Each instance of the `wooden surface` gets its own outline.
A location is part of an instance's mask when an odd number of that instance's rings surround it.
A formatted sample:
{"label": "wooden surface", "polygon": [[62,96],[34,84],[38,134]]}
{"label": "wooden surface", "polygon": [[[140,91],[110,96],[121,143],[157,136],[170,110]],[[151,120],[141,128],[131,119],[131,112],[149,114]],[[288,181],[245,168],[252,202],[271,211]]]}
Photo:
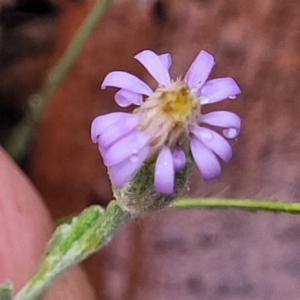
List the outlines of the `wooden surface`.
{"label": "wooden surface", "polygon": [[[95,147],[89,140],[89,125],[94,116],[118,109],[113,100],[114,90],[100,91],[99,86],[107,72],[117,69],[128,70],[152,84],[151,77],[131,58],[140,50],[150,48],[160,53],[169,52],[174,56],[171,72],[175,76],[183,74],[199,50],[204,49],[214,54],[217,62],[212,77],[233,76],[242,88],[243,94],[235,101],[225,101],[205,110],[228,109],[238,113],[242,118],[243,124],[241,136],[233,143],[234,153],[232,161],[223,167],[222,178],[205,183],[196,172],[185,195],[275,199],[294,201],[300,200],[300,140],[299,136],[300,120],[300,70],[300,6],[297,0],[291,1],[276,0],[252,1],[180,0],[150,1],[117,0],[110,8],[93,33],[81,55],[51,102],[37,131],[30,172],[30,176],[42,194],[54,217],[58,217],[77,211],[93,203],[105,204],[110,200],[111,194],[105,169]],[[254,213],[232,211],[166,211],[132,222],[102,251],[86,261],[85,266],[101,300],[151,300],[193,300],[244,299],[267,300],[299,300],[300,259],[300,217],[281,214]],[[48,59],[52,62],[58,58],[72,35],[92,5],[93,1],[64,1],[64,6],[56,21],[58,35],[53,56]]]}

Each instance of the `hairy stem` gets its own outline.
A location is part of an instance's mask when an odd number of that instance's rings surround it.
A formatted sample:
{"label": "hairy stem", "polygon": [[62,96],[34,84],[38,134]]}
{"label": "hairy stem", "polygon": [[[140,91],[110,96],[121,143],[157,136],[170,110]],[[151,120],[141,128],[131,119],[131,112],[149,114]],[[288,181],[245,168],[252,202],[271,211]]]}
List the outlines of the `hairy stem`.
{"label": "hairy stem", "polygon": [[120,207],[115,201],[112,200],[104,212],[99,207],[94,206],[87,209],[78,217],[73,219],[71,224],[65,224],[58,227],[49,243],[47,251],[35,274],[31,278],[17,294],[14,300],[32,300],[41,299],[44,293],[54,280],[68,268],[77,264],[93,253],[97,251],[109,241],[119,228],[131,219],[131,215]]}
{"label": "hairy stem", "polygon": [[283,212],[293,214],[300,214],[300,203],[290,202],[257,201],[253,200],[245,199],[230,199],[210,198],[206,199],[200,198],[182,198],[184,199],[179,199],[173,203],[171,207],[183,209],[184,208],[195,209],[199,208],[220,209],[230,209],[234,208],[239,209],[253,211]]}

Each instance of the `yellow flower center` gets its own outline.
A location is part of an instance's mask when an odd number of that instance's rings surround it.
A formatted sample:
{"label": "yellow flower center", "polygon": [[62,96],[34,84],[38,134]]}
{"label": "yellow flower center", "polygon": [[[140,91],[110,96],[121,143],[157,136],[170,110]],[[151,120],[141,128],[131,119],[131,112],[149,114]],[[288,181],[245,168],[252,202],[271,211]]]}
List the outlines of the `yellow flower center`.
{"label": "yellow flower center", "polygon": [[159,86],[152,95],[149,96],[137,111],[141,117],[138,127],[140,131],[146,131],[151,136],[150,143],[152,150],[151,154],[155,155],[165,145],[174,150],[176,146],[180,146],[183,150],[187,152],[189,148],[189,125],[196,123],[200,113],[200,100],[193,94],[188,86],[183,82],[178,80],[167,86]]}
{"label": "yellow flower center", "polygon": [[174,83],[168,90],[164,88],[160,95],[158,100],[160,103],[160,107],[161,113],[166,115],[166,117],[171,119],[170,121],[174,123],[174,125],[181,125],[188,120],[189,116],[193,115],[193,111],[196,110],[199,102],[190,92],[189,88],[183,84]]}

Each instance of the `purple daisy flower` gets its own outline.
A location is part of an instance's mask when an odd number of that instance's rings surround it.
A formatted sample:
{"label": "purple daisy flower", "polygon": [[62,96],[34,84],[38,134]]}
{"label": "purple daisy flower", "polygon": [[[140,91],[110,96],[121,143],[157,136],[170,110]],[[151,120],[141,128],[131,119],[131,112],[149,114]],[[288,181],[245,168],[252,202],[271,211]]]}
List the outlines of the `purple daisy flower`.
{"label": "purple daisy flower", "polygon": [[[156,192],[164,194],[172,194],[174,190],[175,173],[183,169],[189,155],[195,163],[204,179],[212,179],[220,175],[221,169],[219,159],[228,162],[232,155],[232,149],[225,137],[229,139],[236,138],[240,131],[241,123],[240,117],[230,111],[216,111],[201,115],[201,106],[217,102],[227,98],[234,99],[242,92],[233,78],[227,77],[207,80],[210,73],[215,63],[213,56],[205,51],[201,50],[194,60],[183,79],[171,80],[169,70],[171,63],[171,57],[169,53],[158,55],[148,49],[137,54],[134,58],[142,64],[158,83],[158,87],[154,91],[144,82],[132,74],[122,71],[113,71],[106,76],[102,84],[102,89],[109,87],[116,87],[120,89],[115,95],[115,100],[119,106],[125,107],[133,104],[139,106],[133,113],[127,113],[117,112],[99,116],[94,119],[91,129],[91,136],[94,143],[98,143],[98,147],[105,164],[109,169],[110,177],[114,185],[120,188],[140,169],[143,163],[155,163],[154,174],[154,185]],[[201,126],[202,123],[224,128],[221,135],[206,127]]]}

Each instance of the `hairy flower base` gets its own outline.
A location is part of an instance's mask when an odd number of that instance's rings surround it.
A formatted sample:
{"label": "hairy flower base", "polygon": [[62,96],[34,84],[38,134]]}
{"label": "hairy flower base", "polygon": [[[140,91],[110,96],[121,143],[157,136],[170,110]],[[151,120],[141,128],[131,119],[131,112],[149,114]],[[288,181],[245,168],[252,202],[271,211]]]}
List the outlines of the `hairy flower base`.
{"label": "hairy flower base", "polygon": [[143,164],[139,170],[129,181],[125,183],[123,187],[119,188],[113,184],[112,185],[113,193],[116,200],[124,209],[129,211],[133,215],[138,215],[149,212],[159,210],[167,206],[175,200],[180,194],[184,188],[188,185],[188,181],[191,173],[194,168],[194,163],[189,157],[183,169],[175,173],[175,179],[174,192],[171,194],[166,194],[158,193],[153,185],[154,177],[154,164]]}

